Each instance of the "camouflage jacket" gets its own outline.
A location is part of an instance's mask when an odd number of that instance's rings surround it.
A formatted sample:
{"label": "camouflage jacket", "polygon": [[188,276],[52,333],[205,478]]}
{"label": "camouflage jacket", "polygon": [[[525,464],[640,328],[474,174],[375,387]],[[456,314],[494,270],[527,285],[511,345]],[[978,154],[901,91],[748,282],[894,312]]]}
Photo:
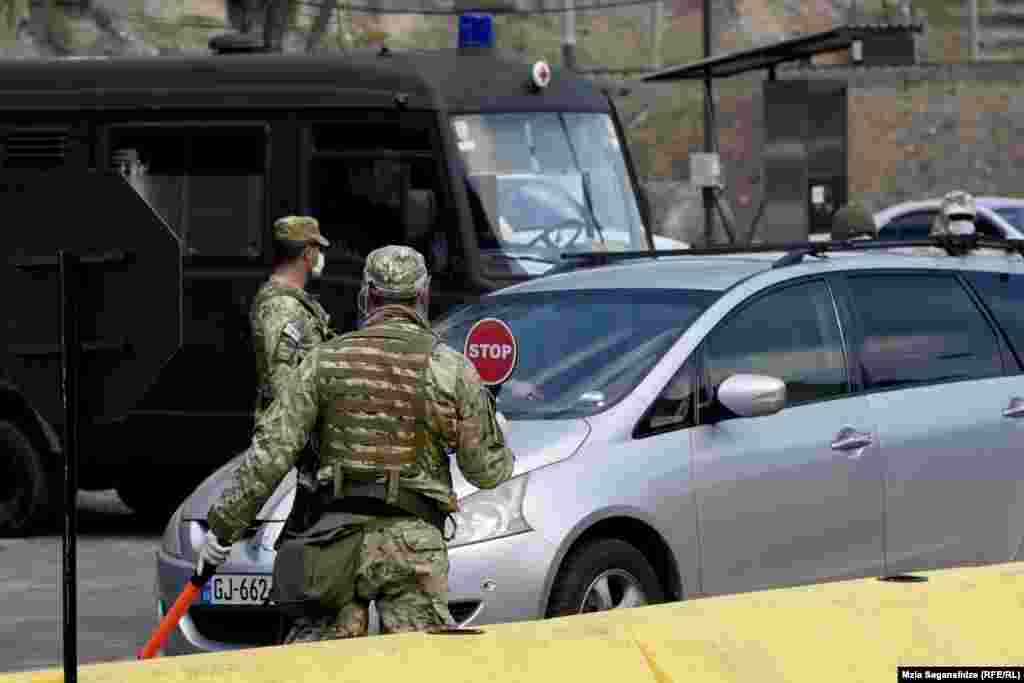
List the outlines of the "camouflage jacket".
{"label": "camouflage jacket", "polygon": [[[434,499],[442,506],[450,500],[452,489],[450,477],[449,452],[454,451],[462,474],[474,487],[491,489],[509,479],[513,469],[514,457],[497,422],[493,397],[465,356],[440,343],[435,348],[426,371],[428,445],[419,461],[402,469],[401,486]],[[346,337],[342,335],[313,349],[285,382],[275,400],[257,420],[252,443],[231,484],[209,513],[208,522],[220,541],[235,543],[298,459],[301,449],[317,423],[330,395],[325,389],[328,376],[324,371],[333,346]],[[366,325],[395,326],[399,329],[423,329],[427,327],[414,313],[403,307],[389,306],[379,311]]]}
{"label": "camouflage jacket", "polygon": [[287,374],[293,371],[312,347],[332,336],[329,325],[330,317],[320,303],[304,290],[279,284],[269,280],[259,288],[250,313],[250,321],[257,368],[258,395],[256,400],[255,413],[257,417],[270,403],[279,390]]}

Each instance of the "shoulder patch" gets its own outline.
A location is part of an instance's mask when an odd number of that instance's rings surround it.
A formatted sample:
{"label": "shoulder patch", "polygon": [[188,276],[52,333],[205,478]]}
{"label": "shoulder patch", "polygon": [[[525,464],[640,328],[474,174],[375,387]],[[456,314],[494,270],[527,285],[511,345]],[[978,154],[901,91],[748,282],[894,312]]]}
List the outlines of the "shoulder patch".
{"label": "shoulder patch", "polygon": [[302,333],[297,324],[293,321],[286,324],[282,331],[282,334],[290,339],[296,344],[301,344]]}

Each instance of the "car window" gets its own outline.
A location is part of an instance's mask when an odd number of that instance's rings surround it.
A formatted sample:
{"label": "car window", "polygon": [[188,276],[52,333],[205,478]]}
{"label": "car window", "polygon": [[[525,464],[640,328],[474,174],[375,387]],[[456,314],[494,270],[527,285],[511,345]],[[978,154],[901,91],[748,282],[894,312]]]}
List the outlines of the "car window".
{"label": "car window", "polygon": [[932,224],[937,214],[937,210],[925,210],[912,212],[896,218],[892,220],[879,230],[879,240],[903,241],[928,239]]}
{"label": "car window", "polygon": [[978,235],[998,239],[1002,239],[1004,236],[1002,231],[993,223],[989,220],[980,214],[976,216],[975,223],[975,230]]}
{"label": "car window", "polygon": [[690,357],[676,373],[651,407],[646,418],[641,423],[639,431],[641,435],[672,429],[691,427],[697,424],[697,404],[702,400],[697,393],[701,387],[695,361],[697,355],[692,353]]}
{"label": "car window", "polygon": [[1019,371],[1024,367],[1024,276],[1015,274],[974,272],[965,274],[971,284],[975,287],[1005,333],[1016,357]]}
{"label": "car window", "polygon": [[706,341],[705,370],[709,386],[716,392],[720,384],[731,375],[741,373],[768,375],[786,382],[787,407],[846,395],[849,389],[842,339],[831,294],[823,281],[811,281],[773,292],[753,301],[711,333]]}
{"label": "car window", "polygon": [[1019,230],[1024,230],[1024,207],[1002,207],[994,210],[1008,222]]}
{"label": "car window", "polygon": [[1000,351],[994,333],[975,304],[952,274],[878,274],[850,276],[848,280],[851,292],[862,326],[863,337],[858,348],[862,378],[866,389],[890,389],[916,385],[995,376],[1002,373]]}
{"label": "car window", "polygon": [[484,318],[499,318],[507,324],[517,341],[518,353],[513,372],[497,392],[497,407],[512,419],[554,419],[584,417],[604,411],[622,399],[651,369],[695,319],[718,297],[720,293],[701,290],[605,289],[538,292],[489,296],[450,313],[435,325],[435,330],[448,345],[461,352],[472,324]]}

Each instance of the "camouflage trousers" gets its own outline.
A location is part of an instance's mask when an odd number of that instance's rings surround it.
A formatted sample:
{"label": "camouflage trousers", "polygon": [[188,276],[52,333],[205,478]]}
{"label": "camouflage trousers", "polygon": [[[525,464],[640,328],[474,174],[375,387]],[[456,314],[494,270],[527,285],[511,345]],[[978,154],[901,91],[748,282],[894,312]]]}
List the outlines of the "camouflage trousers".
{"label": "camouflage trousers", "polygon": [[437,528],[421,520],[412,518],[374,518],[349,544],[339,543],[312,550],[311,565],[328,570],[335,563],[354,565],[354,572],[339,572],[342,581],[354,580],[354,586],[341,586],[325,592],[355,597],[341,604],[323,604],[329,613],[322,617],[299,617],[293,621],[284,644],[365,636],[368,630],[370,601],[375,602],[382,633],[396,633],[427,630],[431,627],[455,624],[447,608],[448,574],[449,566],[446,544]]}

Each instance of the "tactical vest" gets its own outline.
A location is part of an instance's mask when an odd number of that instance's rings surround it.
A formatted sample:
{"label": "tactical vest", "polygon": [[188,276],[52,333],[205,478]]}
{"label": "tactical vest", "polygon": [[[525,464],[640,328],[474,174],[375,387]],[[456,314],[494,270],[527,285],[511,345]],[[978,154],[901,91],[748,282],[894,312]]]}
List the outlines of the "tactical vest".
{"label": "tactical vest", "polygon": [[[323,341],[330,338],[332,334],[329,325],[329,319],[325,311],[301,292],[291,287],[276,286],[271,288],[261,287],[252,304],[251,310],[254,314],[264,302],[276,296],[285,296],[295,299],[309,312],[314,322],[312,335]],[[273,399],[268,382],[270,369],[264,366],[263,354],[257,352],[258,374],[257,399],[256,408],[257,412],[266,408]]]}
{"label": "tactical vest", "polygon": [[386,475],[386,503],[399,503],[400,472],[403,466],[417,462],[427,447],[427,370],[433,350],[440,341],[429,331],[412,331],[374,326],[347,335],[341,340],[323,349],[318,371],[324,383],[323,394],[327,402],[321,410],[321,448],[318,478],[333,478],[333,500],[342,499],[353,486],[363,489]]}

